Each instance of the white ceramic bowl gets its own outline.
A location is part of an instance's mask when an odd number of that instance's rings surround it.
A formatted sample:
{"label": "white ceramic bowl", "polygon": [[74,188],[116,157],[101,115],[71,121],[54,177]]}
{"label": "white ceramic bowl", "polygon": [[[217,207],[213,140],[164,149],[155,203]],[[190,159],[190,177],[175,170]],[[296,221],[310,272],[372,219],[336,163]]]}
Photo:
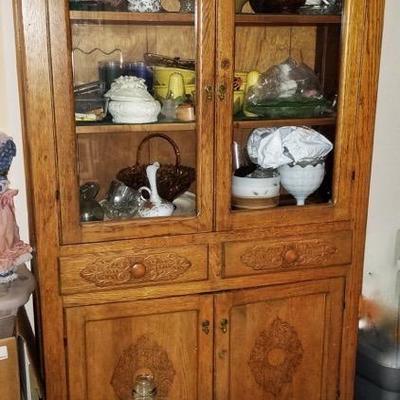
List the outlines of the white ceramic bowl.
{"label": "white ceramic bowl", "polygon": [[265,178],[259,178],[241,177],[233,176],[232,181],[232,204],[235,208],[252,209],[260,209],[278,206],[280,189],[280,176]]}
{"label": "white ceramic bowl", "polygon": [[298,206],[304,206],[306,198],[317,190],[322,183],[325,173],[325,163],[321,163],[314,166],[312,165],[308,165],[304,167],[297,165],[292,166],[286,165],[279,168],[279,172],[281,176],[281,184],[289,193],[295,197]]}

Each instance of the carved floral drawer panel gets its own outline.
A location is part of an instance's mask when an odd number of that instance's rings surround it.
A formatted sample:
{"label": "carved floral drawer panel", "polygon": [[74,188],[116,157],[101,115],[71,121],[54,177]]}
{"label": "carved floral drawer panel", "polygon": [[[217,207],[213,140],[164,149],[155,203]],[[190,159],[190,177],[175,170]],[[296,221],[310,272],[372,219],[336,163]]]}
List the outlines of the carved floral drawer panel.
{"label": "carved floral drawer panel", "polygon": [[290,239],[278,240],[246,241],[225,243],[223,248],[224,256],[224,277],[231,277],[276,272],[287,271],[298,269],[346,264],[351,262],[351,240],[352,236],[350,231],[336,233],[327,233],[310,236],[295,237]]}
{"label": "carved floral drawer panel", "polygon": [[208,276],[208,246],[186,246],[177,248],[149,249],[126,252],[112,252],[91,254],[72,257],[60,257],[61,294],[70,294],[139,286],[145,286],[205,280]]}

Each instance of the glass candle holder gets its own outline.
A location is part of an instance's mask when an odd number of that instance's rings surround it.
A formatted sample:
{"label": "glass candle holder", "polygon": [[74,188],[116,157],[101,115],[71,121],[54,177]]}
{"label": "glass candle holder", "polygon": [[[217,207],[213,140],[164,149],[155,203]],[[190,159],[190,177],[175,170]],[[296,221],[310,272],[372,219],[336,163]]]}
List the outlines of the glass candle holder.
{"label": "glass candle holder", "polygon": [[105,82],[106,87],[106,91],[110,89],[113,82],[118,78],[124,74],[125,70],[124,63],[120,61],[107,61],[105,62],[100,62],[98,67],[99,75],[99,80]]}

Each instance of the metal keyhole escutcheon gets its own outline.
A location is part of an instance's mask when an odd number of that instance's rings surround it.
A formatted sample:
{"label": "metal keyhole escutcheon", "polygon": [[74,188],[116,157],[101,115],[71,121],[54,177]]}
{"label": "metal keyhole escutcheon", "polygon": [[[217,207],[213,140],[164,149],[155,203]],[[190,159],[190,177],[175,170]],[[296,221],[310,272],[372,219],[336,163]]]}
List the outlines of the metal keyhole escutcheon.
{"label": "metal keyhole escutcheon", "polygon": [[202,331],[207,335],[209,334],[210,330],[210,321],[206,320],[202,322]]}
{"label": "metal keyhole escutcheon", "polygon": [[226,334],[228,330],[228,320],[226,319],[222,319],[220,323],[220,328],[222,332],[222,333]]}
{"label": "metal keyhole escutcheon", "polygon": [[218,89],[218,96],[221,101],[225,100],[226,94],[227,93],[227,89],[225,84],[221,84]]}

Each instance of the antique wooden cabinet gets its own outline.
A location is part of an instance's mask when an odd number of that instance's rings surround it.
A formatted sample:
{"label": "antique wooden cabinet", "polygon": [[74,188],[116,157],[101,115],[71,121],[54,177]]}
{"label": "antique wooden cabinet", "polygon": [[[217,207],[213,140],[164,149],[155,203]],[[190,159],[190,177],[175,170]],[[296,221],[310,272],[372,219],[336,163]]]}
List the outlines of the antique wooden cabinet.
{"label": "antique wooden cabinet", "polygon": [[[358,306],[360,292],[384,0],[339,0],[334,8],[309,8],[270,14],[254,13],[247,4],[241,12],[233,0],[196,0],[193,12],[178,12],[184,1],[163,1],[164,10],[140,13],[134,0],[128,10],[125,2],[99,1],[90,10],[85,2],[61,0],[15,0],[15,9],[27,168],[29,176],[32,241],[35,247],[34,269],[38,279],[38,313],[48,400],[130,400],[136,376],[144,372],[154,378],[159,398],[172,400],[303,399],[352,399]],[[233,149],[245,149],[249,135],[255,128],[306,126],[316,130],[333,143],[333,150],[325,161],[325,176],[319,189],[307,199],[306,206],[299,206],[283,187],[269,206],[255,207],[236,202],[232,193]],[[252,116],[244,113],[250,88],[245,86],[249,71],[264,71],[290,57],[309,66],[319,81],[330,110],[311,115]],[[155,161],[173,166],[177,159],[196,174],[183,196],[174,199],[175,211],[170,217],[148,218],[116,214],[108,210],[115,184],[110,184],[124,167]],[[102,102],[88,111],[79,109],[82,91],[92,85],[103,94],[117,76],[143,73],[150,91],[163,102],[162,117],[146,122],[111,120]],[[148,65],[155,55],[166,56],[176,70],[175,85],[163,78],[160,64],[151,70],[141,62],[146,54]],[[181,97],[196,118],[168,117],[167,107],[180,105]],[[85,219],[84,207],[93,213],[93,187],[98,190],[104,216]],[[182,59],[196,69],[188,81],[183,78]],[[134,90],[144,89],[137,80],[129,78]],[[127,98],[115,96],[109,104],[123,102]]]}

